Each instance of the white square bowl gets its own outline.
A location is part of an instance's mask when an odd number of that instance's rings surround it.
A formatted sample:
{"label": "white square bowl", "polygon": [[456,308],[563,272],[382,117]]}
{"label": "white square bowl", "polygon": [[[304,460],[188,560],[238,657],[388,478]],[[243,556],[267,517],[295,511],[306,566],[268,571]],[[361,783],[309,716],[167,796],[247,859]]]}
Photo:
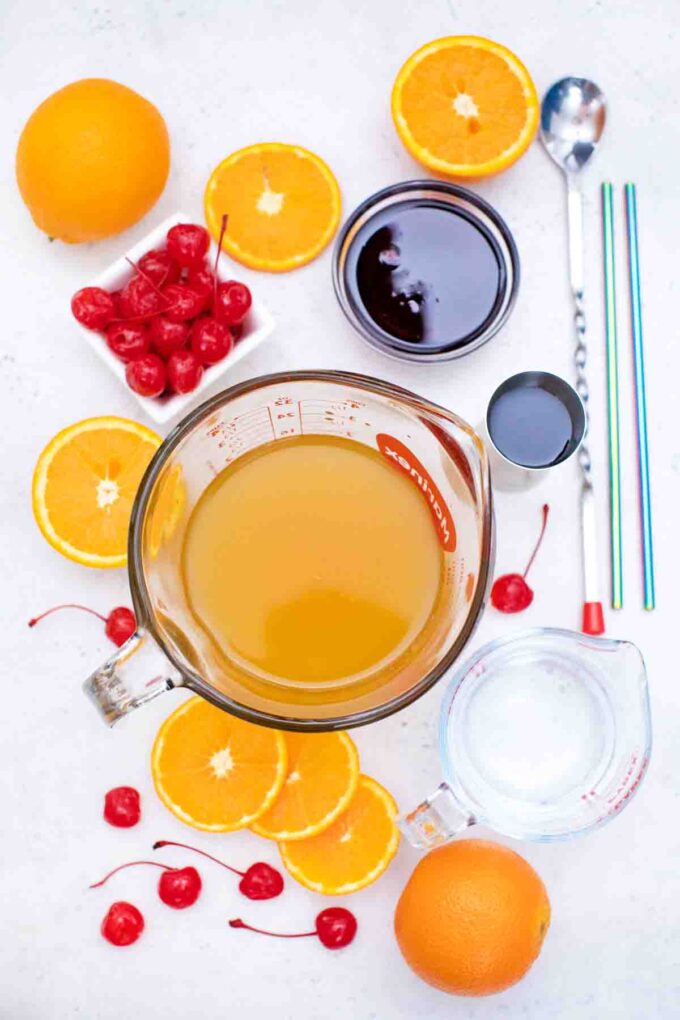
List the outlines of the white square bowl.
{"label": "white square bowl", "polygon": [[[165,423],[185,412],[191,404],[198,403],[202,393],[263,342],[273,330],[275,322],[267,308],[253,296],[252,306],[245,321],[243,333],[227,356],[215,365],[205,368],[201,380],[196,388],[188,394],[172,394],[155,398],[141,396],[128,387],[125,376],[125,364],[113,354],[102,335],[86,328],[74,320],[75,324],[88,344],[137,401],[147,416],[159,424]],[[134,272],[125,257],[136,263],[148,250],[165,247],[167,231],[176,224],[192,222],[191,218],[181,213],[176,213],[168,218],[151,231],[89,284],[113,291],[121,289]],[[225,281],[234,277],[221,264],[217,273],[219,281]],[[212,241],[207,257],[213,262],[217,254],[217,245]]]}

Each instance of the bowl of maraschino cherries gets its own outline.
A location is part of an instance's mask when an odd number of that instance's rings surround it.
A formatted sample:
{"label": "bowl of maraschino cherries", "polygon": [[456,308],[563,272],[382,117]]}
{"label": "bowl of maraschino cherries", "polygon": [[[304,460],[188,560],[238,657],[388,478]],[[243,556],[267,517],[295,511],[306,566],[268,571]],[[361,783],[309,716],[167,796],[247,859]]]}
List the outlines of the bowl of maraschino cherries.
{"label": "bowl of maraschino cherries", "polygon": [[[77,291],[71,301],[71,310],[90,346],[135,396],[146,413],[157,422],[165,422],[183,412],[204,390],[263,341],[273,329],[273,318],[260,302],[254,299],[248,286],[230,275],[221,252],[221,240],[216,246],[203,226],[191,222],[179,213],[159,225],[91,284]],[[229,227],[226,215],[222,223],[222,234]]]}

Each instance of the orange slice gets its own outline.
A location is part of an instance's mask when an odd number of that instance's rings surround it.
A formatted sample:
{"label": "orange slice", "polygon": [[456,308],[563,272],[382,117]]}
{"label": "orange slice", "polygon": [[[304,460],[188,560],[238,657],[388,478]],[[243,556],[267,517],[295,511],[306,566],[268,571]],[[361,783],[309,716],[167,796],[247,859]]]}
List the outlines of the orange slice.
{"label": "orange slice", "polygon": [[357,891],[371,884],[384,872],[397,851],[399,840],[399,832],[396,824],[397,806],[391,795],[373,779],[362,774],[354,797],[347,808],[328,829],[306,840],[279,843],[279,848],[284,865],[295,879],[309,889],[328,895],[340,895]]}
{"label": "orange slice", "polygon": [[166,470],[154,487],[155,493],[146,513],[146,525],[145,540],[152,558],[156,559],[163,546],[170,541],[186,507],[186,487],[182,474],[182,465],[176,464]]}
{"label": "orange slice", "polygon": [[198,829],[217,832],[230,831],[248,826],[269,808],[279,794],[286,776],[287,756],[285,740],[280,732],[245,722],[215,707],[198,696],[186,701],[165,720],[156,737],[151,753],[151,771],[157,794],[168,809],[182,821]]}
{"label": "orange slice", "polygon": [[33,474],[32,493],[33,513],[43,535],[55,549],[70,559],[90,567],[120,567],[127,563],[127,539],[132,506],[141,479],[151,459],[162,441],[157,434],[135,421],[116,417],[96,417],[79,422],[58,433],[40,454]]}
{"label": "orange slice", "polygon": [[338,227],[341,211],[339,184],[326,163],[313,153],[298,146],[276,143],[262,143],[236,151],[219,164],[212,173],[206,187],[204,201],[206,222],[215,239],[219,239],[223,213],[228,215],[228,224],[222,247],[236,260],[254,269],[278,272],[294,269],[314,259],[328,244]]}
{"label": "orange slice", "polygon": [[346,732],[317,734],[286,733],[285,738],[288,754],[288,771],[282,791],[270,809],[251,826],[252,830],[265,838],[289,841],[305,839],[326,830],[347,807],[355,794],[359,778],[359,757],[355,744]]}
{"label": "orange slice", "polygon": [[499,172],[516,161],[528,147],[536,132],[539,116],[539,100],[534,84],[525,66],[512,52],[499,44],[478,36],[450,36],[427,43],[408,58],[397,76],[392,93],[392,114],[396,128],[404,145],[417,160],[433,171],[453,177],[482,177]]}

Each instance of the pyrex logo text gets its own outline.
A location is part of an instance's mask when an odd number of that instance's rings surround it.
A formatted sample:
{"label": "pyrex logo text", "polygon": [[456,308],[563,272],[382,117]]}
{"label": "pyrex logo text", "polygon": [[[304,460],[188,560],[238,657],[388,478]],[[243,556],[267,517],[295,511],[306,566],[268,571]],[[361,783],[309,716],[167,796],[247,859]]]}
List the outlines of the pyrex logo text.
{"label": "pyrex logo text", "polygon": [[412,479],[426,499],[437,528],[439,539],[444,549],[453,552],[457,543],[455,526],[449,510],[439,490],[426,469],[410,450],[399,439],[383,433],[376,435],[376,442],[382,455]]}

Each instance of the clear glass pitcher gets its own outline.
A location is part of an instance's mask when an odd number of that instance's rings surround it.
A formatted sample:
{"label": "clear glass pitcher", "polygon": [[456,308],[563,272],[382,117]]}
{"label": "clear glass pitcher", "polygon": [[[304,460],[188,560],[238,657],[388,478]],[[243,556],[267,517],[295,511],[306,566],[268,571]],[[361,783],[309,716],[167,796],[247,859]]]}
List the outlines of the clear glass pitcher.
{"label": "clear glass pitcher", "polygon": [[[137,633],[86,681],[85,688],[109,724],[163,692],[176,687],[188,688],[223,709],[255,723],[296,730],[328,730],[365,724],[399,710],[423,694],[451,667],[472,633],[483,608],[493,570],[493,520],[488,466],[483,445],[472,429],[453,414],[409,392],[374,379],[345,373],[308,371],[266,376],[239,384],[203,404],[179,424],[160,447],[143,478],[132,513],[129,541],[129,579],[138,625]],[[445,612],[426,638],[371,679],[341,684],[322,692],[301,684],[284,689],[249,675],[243,664],[228,664],[187,606],[181,574],[183,540],[192,510],[212,479],[242,455],[262,445],[297,435],[345,436],[378,451],[417,486],[428,505],[443,551]]]}
{"label": "clear glass pitcher", "polygon": [[541,629],[488,643],[457,671],[442,704],[440,723],[440,753],[445,780],[434,794],[399,822],[403,833],[420,850],[440,845],[477,822],[513,838],[548,841],[583,833],[608,821],[627,805],[645,774],[651,750],[651,723],[645,666],[640,652],[632,643],[594,638],[563,630]]}

